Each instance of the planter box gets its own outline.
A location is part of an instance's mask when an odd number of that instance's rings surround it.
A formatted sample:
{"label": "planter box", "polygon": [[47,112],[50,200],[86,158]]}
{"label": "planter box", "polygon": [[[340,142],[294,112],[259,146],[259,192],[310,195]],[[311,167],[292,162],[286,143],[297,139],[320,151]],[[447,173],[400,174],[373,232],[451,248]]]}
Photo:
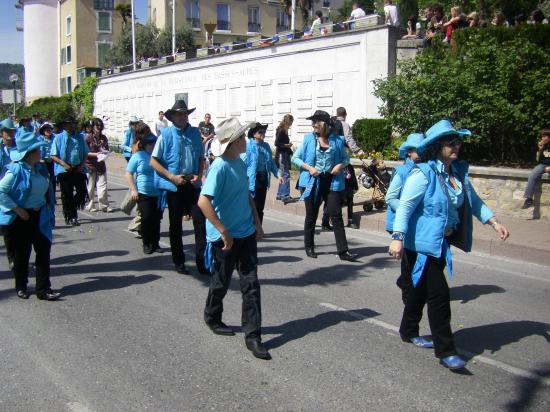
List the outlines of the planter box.
{"label": "planter box", "polygon": [[175,59],[175,61],[182,61],[186,60],[186,54],[187,53],[184,52],[176,54]]}
{"label": "planter box", "polygon": [[166,64],[174,62],[174,56],[165,56],[161,58],[160,57],[158,65],[159,64],[162,65],[162,64]]}

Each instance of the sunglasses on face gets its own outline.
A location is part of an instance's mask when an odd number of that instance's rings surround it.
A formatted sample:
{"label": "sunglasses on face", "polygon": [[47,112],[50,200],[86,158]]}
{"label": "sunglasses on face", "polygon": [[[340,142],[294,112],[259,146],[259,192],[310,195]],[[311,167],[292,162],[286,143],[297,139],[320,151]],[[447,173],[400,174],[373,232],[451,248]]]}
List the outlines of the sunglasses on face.
{"label": "sunglasses on face", "polygon": [[446,146],[453,147],[460,147],[463,143],[461,139],[457,138],[454,139],[449,141],[447,141],[443,144]]}

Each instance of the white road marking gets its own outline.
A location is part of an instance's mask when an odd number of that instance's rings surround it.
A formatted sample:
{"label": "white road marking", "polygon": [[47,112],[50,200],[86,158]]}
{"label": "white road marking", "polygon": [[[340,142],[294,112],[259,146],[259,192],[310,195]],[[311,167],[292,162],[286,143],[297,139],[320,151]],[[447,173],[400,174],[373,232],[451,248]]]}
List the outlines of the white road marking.
{"label": "white road marking", "polygon": [[[481,355],[477,355],[471,352],[465,350],[457,349],[459,353],[473,360],[493,366],[511,374],[522,377],[538,381],[545,385],[550,386],[550,378],[545,378],[525,370]],[[333,310],[346,312],[351,316],[357,319],[362,320],[368,323],[379,326],[387,330],[398,333],[400,332],[398,327],[377,319],[367,317],[357,312],[341,307],[328,303],[319,303],[320,306]]]}
{"label": "white road marking", "polygon": [[78,402],[69,402],[67,405],[69,411],[74,412],[91,412],[93,411],[84,405]]}

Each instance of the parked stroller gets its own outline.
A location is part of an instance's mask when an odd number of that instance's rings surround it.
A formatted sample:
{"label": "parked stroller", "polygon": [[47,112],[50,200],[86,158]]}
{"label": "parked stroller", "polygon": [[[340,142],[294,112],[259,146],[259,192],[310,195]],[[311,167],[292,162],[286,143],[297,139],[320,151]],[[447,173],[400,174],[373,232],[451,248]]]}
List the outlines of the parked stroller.
{"label": "parked stroller", "polygon": [[372,189],[372,197],[363,206],[363,210],[366,212],[370,212],[375,208],[379,210],[385,209],[386,205],[385,201],[385,197],[391,177],[382,159],[373,159],[368,166],[363,160],[361,168],[362,172],[358,178],[359,183],[366,189]]}

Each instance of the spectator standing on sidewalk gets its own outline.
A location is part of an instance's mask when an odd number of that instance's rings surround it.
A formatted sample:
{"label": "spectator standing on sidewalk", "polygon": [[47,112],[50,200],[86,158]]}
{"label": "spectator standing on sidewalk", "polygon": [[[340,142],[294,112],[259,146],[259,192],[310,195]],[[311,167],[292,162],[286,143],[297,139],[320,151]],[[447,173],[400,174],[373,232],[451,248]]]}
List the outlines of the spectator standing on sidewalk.
{"label": "spectator standing on sidewalk", "polygon": [[162,129],[169,127],[169,125],[168,121],[165,117],[165,115],[163,111],[161,111],[160,110],[158,119],[155,122],[155,130],[156,136],[160,135]]}
{"label": "spectator standing on sidewalk", "polygon": [[541,131],[541,137],[538,143],[538,150],[536,158],[538,164],[532,171],[529,176],[527,185],[524,194],[524,198],[525,200],[522,209],[527,209],[533,206],[534,204],[533,198],[536,186],[540,179],[544,173],[550,173],[550,128],[546,128]]}
{"label": "spectator standing on sidewalk", "polygon": [[275,162],[279,169],[279,175],[282,177],[283,181],[279,186],[276,198],[286,204],[292,200],[290,193],[290,161],[293,153],[292,150],[292,144],[289,137],[289,131],[294,121],[292,114],[285,114],[276,130],[275,145],[276,149],[275,158]]}
{"label": "spectator standing on sidewalk", "polygon": [[139,121],[139,120],[136,116],[132,116],[129,122],[129,127],[124,132],[122,143],[120,146],[123,156],[128,163],[132,154],[132,147],[135,142],[134,134],[134,130],[135,126]]}
{"label": "spectator standing on sidewalk", "polygon": [[261,325],[262,321],[260,285],[257,273],[258,260],[257,253],[257,243],[263,236],[262,226],[248,187],[246,166],[239,156],[246,151],[246,130],[255,123],[242,124],[235,118],[229,118],[219,123],[217,135],[212,144],[212,151],[216,158],[211,167],[199,200],[199,205],[207,219],[207,230],[208,244],[206,262],[212,273],[208,295],[204,311],[204,321],[214,334],[232,336],[236,333],[222,322],[223,302],[231,282],[231,278],[234,268],[238,273],[241,287],[242,301],[242,329],[244,333],[246,346],[257,358],[269,360],[271,356],[261,340]]}

